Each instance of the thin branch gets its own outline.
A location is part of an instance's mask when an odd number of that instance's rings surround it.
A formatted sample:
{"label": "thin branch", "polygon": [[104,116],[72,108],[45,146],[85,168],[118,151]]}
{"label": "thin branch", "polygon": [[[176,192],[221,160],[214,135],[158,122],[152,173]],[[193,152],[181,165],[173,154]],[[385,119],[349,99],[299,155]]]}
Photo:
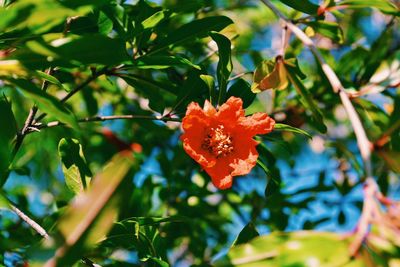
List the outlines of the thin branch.
{"label": "thin branch", "polygon": [[366,177],[372,177],[371,158],[370,160],[371,148],[371,144],[368,139],[359,117],[346,92],[342,84],[337,76],[330,66],[326,62],[312,40],[297,26],[290,22],[291,21],[268,0],[260,0],[280,18],[282,23],[295,34],[304,45],[308,46],[315,56],[320,64],[328,80],[332,87],[333,91],[339,94],[342,104],[346,111],[356,136],[357,142],[364,165]]}
{"label": "thin branch", "polygon": [[[12,211],[18,215],[18,217],[26,223],[34,230],[44,238],[49,241],[50,237],[46,230],[40,225],[23,212],[15,206],[14,205],[10,203],[9,206]],[[100,265],[96,264],[92,261],[86,257],[82,257],[81,262],[87,266],[92,267],[101,267]]]}
{"label": "thin branch", "polygon": [[282,28],[282,36],[281,49],[280,54],[284,59],[285,52],[288,45],[289,40],[290,36],[290,30],[289,32],[287,26],[284,25]]}
{"label": "thin branch", "polygon": [[[122,119],[123,120],[141,119],[148,120],[157,120],[166,122],[169,121],[177,122],[181,122],[181,119],[177,118],[173,118],[165,116],[157,116],[137,115],[113,115],[109,116],[99,116],[91,117],[80,119],[76,122],[80,123],[97,122],[101,121],[118,120]],[[51,121],[53,122],[43,123],[38,123],[34,124],[34,128],[39,129],[55,127],[64,125],[65,124],[59,121]],[[28,133],[34,132],[34,130],[32,130]]]}
{"label": "thin branch", "polygon": [[245,72],[239,73],[233,76],[228,79],[228,82],[242,77],[243,76],[247,75],[251,75],[255,72],[251,71],[247,71]]}
{"label": "thin branch", "polygon": [[[20,148],[25,137],[29,129],[32,125],[34,121],[34,117],[36,116],[38,109],[37,105],[35,104],[34,104],[29,113],[23,127],[17,135],[16,137],[16,141],[13,152],[12,157],[13,158],[14,158]],[[44,91],[46,91],[48,87],[49,83],[47,80],[44,80],[41,89]],[[50,68],[46,71],[49,76],[54,71],[52,70],[54,69]]]}
{"label": "thin branch", "polygon": [[10,205],[11,210],[15,213],[25,222],[33,229],[44,238],[46,239],[50,239],[50,237],[45,229],[42,227],[27,215],[20,210],[15,206],[11,204]]}
{"label": "thin branch", "polygon": [[[60,103],[64,103],[70,98],[85,87],[90,83],[96,79],[100,76],[107,73],[109,71],[106,66],[103,69],[97,72],[95,72],[87,79],[81,84],[76,87],[67,94],[67,95],[60,99]],[[34,120],[34,123],[36,123],[42,120],[48,114],[44,113],[40,115]]]}

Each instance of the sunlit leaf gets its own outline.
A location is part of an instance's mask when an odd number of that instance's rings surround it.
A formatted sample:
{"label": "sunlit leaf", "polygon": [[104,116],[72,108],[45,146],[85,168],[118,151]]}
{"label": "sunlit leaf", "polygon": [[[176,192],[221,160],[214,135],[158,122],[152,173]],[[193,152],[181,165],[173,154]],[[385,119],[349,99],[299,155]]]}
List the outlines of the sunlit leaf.
{"label": "sunlit leaf", "polygon": [[153,28],[154,27],[161,21],[165,18],[165,11],[160,11],[155,13],[143,21],[142,20],[141,26],[142,24],[143,29]]}
{"label": "sunlit leaf", "polygon": [[86,163],[82,148],[78,140],[74,139],[69,139],[64,138],[60,140],[58,147],[59,155],[61,158],[63,171],[64,173],[66,184],[70,190],[76,194],[80,193],[84,189],[88,188],[90,180],[92,175]]}
{"label": "sunlit leaf", "polygon": [[[142,69],[163,69],[173,67],[191,67],[200,70],[200,66],[194,64],[187,59],[179,56],[147,56],[149,57],[143,56],[145,57],[140,57],[135,63],[134,67]],[[128,66],[124,67],[127,68]]]}
{"label": "sunlit leaf", "polygon": [[309,14],[317,14],[317,13],[319,6],[307,0],[302,1],[294,0],[281,0],[283,3],[299,11]]}
{"label": "sunlit leaf", "polygon": [[343,31],[340,27],[338,23],[334,22],[318,20],[316,21],[311,21],[304,23],[309,26],[311,26],[313,30],[322,35],[340,44],[344,41]]}
{"label": "sunlit leaf", "polygon": [[340,235],[333,233],[304,231],[287,233],[276,232],[255,238],[248,243],[232,247],[225,257],[215,262],[215,266],[304,266],[308,266],[313,262],[317,262],[322,266],[362,266],[363,262],[359,259],[353,259],[348,251],[349,239],[345,239]]}
{"label": "sunlit leaf", "polygon": [[258,93],[265,90],[272,89],[276,89],[280,90],[285,89],[288,85],[288,81],[286,72],[287,72],[284,66],[283,59],[280,57],[278,57],[274,60],[264,60],[256,69],[254,73],[253,79],[253,83],[251,89],[254,93]]}
{"label": "sunlit leaf", "polygon": [[345,6],[348,8],[364,8],[369,7],[376,8],[385,13],[396,15],[400,15],[400,11],[399,10],[393,2],[389,0],[382,0],[378,1],[370,0],[346,0],[336,3],[337,6]]}

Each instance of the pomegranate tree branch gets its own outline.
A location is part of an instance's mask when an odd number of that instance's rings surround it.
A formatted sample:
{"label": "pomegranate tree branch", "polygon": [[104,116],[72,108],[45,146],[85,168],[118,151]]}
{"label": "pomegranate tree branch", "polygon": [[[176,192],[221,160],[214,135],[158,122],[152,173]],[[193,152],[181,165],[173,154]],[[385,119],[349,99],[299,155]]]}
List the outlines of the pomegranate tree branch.
{"label": "pomegranate tree branch", "polygon": [[[38,110],[38,108],[35,103],[32,108],[30,110],[26,120],[21,130],[17,133],[16,138],[15,144],[12,156],[12,158],[14,158],[20,148],[25,137],[33,123]],[[46,91],[48,87],[49,83],[47,80],[44,80],[41,89],[44,91]],[[46,73],[50,76],[53,71],[53,68],[49,68]]]}
{"label": "pomegranate tree branch", "polygon": [[11,204],[10,203],[10,208],[14,213],[18,215],[20,219],[21,219],[25,222],[33,229],[44,238],[47,239],[49,239],[50,238],[46,230],[42,227],[36,222],[27,215],[20,210],[15,206]]}
{"label": "pomegranate tree branch", "polygon": [[273,11],[280,19],[283,25],[289,29],[298,39],[312,51],[318,61],[334,92],[339,94],[342,104],[345,109],[350,121],[356,137],[358,146],[364,165],[365,172],[367,179],[372,179],[372,169],[370,156],[371,152],[371,144],[365,132],[365,130],[356,111],[347,94],[342,84],[334,71],[326,62],[314,43],[299,27],[295,25],[281,12],[280,12],[270,0],[261,0],[265,5]]}
{"label": "pomegranate tree branch", "polygon": [[[167,122],[167,121],[180,122],[181,122],[181,119],[164,116],[158,116],[138,115],[113,115],[109,116],[99,116],[91,117],[80,119],[79,118],[78,123],[99,122],[101,121],[120,120],[144,119],[145,120],[155,120]],[[32,128],[36,128],[30,131],[30,133],[33,132],[37,131],[44,128],[48,128],[65,125],[62,122],[58,121],[51,121],[53,122],[43,123],[38,123],[34,124]]]}
{"label": "pomegranate tree branch", "polygon": [[[66,95],[62,98],[60,100],[61,103],[64,103],[70,98],[85,87],[90,83],[95,80],[99,77],[104,74],[107,74],[109,71],[107,67],[105,67],[99,71],[92,73],[93,74],[82,83],[80,84],[72,90]],[[44,113],[35,118],[34,121],[34,122],[38,122],[44,118],[48,114]]]}

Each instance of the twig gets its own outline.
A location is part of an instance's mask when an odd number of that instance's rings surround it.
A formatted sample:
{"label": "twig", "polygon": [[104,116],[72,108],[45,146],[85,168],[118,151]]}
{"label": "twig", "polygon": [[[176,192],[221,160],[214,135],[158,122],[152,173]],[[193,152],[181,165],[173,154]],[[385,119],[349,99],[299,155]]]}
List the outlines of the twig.
{"label": "twig", "polygon": [[[103,69],[97,72],[95,72],[87,79],[81,84],[76,87],[65,96],[62,98],[60,100],[61,103],[64,103],[70,98],[85,87],[90,83],[96,79],[100,76],[107,73],[109,71],[106,66]],[[40,115],[34,120],[34,123],[36,123],[43,119],[48,114],[44,113]]]}
{"label": "twig", "polygon": [[50,239],[50,237],[45,229],[42,227],[27,215],[20,210],[15,206],[11,204],[10,205],[11,210],[15,213],[25,222],[33,229],[44,238],[46,239]]}
{"label": "twig", "polygon": [[[23,127],[17,135],[16,137],[16,141],[13,152],[12,157],[13,158],[14,158],[20,148],[25,137],[29,129],[32,125],[34,121],[34,117],[36,116],[38,109],[38,107],[34,104],[29,113]],[[44,80],[41,89],[44,91],[46,91],[49,84],[48,80]],[[49,75],[53,72],[53,68],[49,68],[47,72],[48,76]]]}
{"label": "twig", "polygon": [[290,22],[288,18],[282,13],[268,0],[260,0],[280,18],[282,23],[296,35],[304,45],[308,46],[315,56],[320,64],[328,80],[332,87],[333,91],[339,94],[342,104],[346,111],[356,136],[357,142],[364,165],[365,172],[367,178],[372,176],[371,160],[370,159],[371,144],[368,139],[359,117],[346,92],[342,84],[333,70],[326,62],[312,40],[297,26]]}
{"label": "twig", "polygon": [[[12,211],[18,215],[18,217],[26,223],[34,230],[44,238],[49,241],[50,237],[46,230],[40,225],[23,212],[15,206],[14,205],[10,203],[9,206]],[[101,265],[96,264],[92,261],[85,257],[82,257],[82,263],[90,267],[98,267]]]}
{"label": "twig", "polygon": [[288,30],[287,26],[284,25],[282,29],[282,39],[280,55],[284,58],[285,52],[288,45],[289,40],[290,36],[290,32]]}
{"label": "twig", "polygon": [[[101,121],[118,120],[123,119],[128,120],[135,119],[156,120],[162,121],[167,122],[165,121],[181,122],[181,119],[177,118],[173,118],[165,116],[157,116],[137,115],[113,115],[109,116],[98,116],[85,118],[77,120],[78,123],[97,122]],[[63,123],[59,121],[51,121],[53,122],[43,123],[38,123],[34,124],[32,128],[36,128],[36,130],[39,130],[44,128],[48,128],[65,125]],[[30,133],[35,131],[34,130],[30,130],[29,134]]]}
{"label": "twig", "polygon": [[245,72],[239,73],[233,76],[228,79],[228,82],[239,78],[245,75],[253,74],[255,72],[251,71],[249,71]]}

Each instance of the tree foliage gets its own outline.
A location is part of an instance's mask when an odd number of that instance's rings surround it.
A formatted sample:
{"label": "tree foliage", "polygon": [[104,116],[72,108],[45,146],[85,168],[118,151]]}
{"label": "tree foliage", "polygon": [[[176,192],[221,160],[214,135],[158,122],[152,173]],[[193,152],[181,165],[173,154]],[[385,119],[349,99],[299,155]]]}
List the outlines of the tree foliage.
{"label": "tree foliage", "polygon": [[[79,1],[73,0],[2,0],[0,10],[0,207],[0,265],[9,266],[172,266],[400,266],[400,220],[399,187],[400,157],[400,69],[399,2],[387,0],[296,1],[148,0]],[[231,97],[241,98],[247,116],[264,111],[277,122],[271,134],[257,136],[257,164],[247,176],[235,176],[231,189],[219,190],[213,185],[207,172],[186,153],[181,141],[181,122],[190,103],[195,102],[202,107],[206,100],[218,109]]]}

